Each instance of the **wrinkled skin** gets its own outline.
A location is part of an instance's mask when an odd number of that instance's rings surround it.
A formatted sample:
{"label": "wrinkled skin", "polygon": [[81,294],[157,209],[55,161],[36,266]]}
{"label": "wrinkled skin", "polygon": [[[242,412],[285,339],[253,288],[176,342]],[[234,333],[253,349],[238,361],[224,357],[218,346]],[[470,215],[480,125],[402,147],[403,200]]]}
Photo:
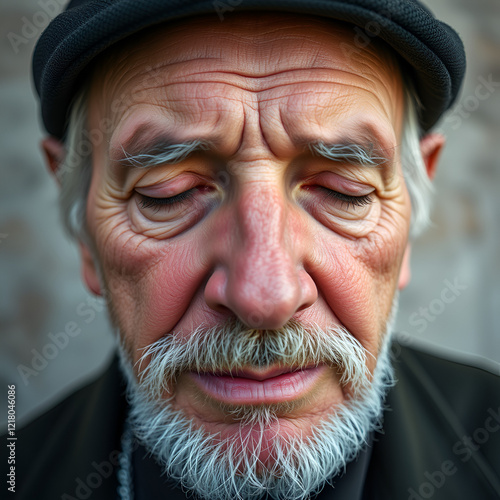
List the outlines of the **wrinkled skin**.
{"label": "wrinkled skin", "polygon": [[[213,16],[150,30],[100,62],[91,83],[89,129],[102,127],[103,118],[109,126],[106,140],[95,145],[92,180],[87,209],[88,226],[106,283],[101,283],[88,249],[82,244],[83,275],[88,287],[96,293],[109,292],[114,317],[134,362],[140,358],[143,348],[174,330],[187,336],[199,324],[214,326],[236,315],[247,325],[262,328],[279,328],[292,318],[305,324],[344,325],[369,352],[367,368],[373,371],[395,290],[407,283],[407,263],[401,268],[407,245],[411,207],[402,172],[399,150],[404,108],[403,86],[399,68],[391,53],[375,42],[363,49],[353,46],[353,29],[338,23],[305,16],[235,13],[221,23]],[[347,397],[335,371],[325,368],[307,397],[292,414],[281,416],[283,430],[304,434]],[[210,140],[214,149],[196,153],[181,163],[146,169],[125,168],[119,162],[124,150],[133,154],[139,142],[168,135],[174,143],[194,139]],[[225,414],[182,374],[175,388],[175,406],[208,430],[228,430]],[[378,168],[331,161],[310,153],[306,143],[322,140],[327,143],[370,143],[388,160]],[[157,198],[174,196],[191,189],[191,196],[171,207],[142,207],[140,194]],[[326,195],[327,189],[353,196],[369,195],[371,203],[357,207]],[[436,148],[428,147],[428,168]]]}

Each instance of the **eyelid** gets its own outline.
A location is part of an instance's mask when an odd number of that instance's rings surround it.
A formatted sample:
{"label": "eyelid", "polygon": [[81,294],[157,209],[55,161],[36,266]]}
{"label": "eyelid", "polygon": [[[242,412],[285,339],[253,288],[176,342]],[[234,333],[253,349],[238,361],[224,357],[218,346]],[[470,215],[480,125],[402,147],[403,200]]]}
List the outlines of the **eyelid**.
{"label": "eyelid", "polygon": [[184,176],[156,183],[152,183],[144,185],[138,185],[133,189],[141,195],[152,198],[170,198],[176,196],[197,186],[201,180],[198,176],[191,176]]}
{"label": "eyelid", "polygon": [[188,201],[193,198],[194,192],[194,188],[189,190],[188,190],[171,197],[152,197],[139,193],[140,199],[139,201],[141,208],[145,209],[148,208],[155,208],[159,209],[163,206],[169,207],[173,207],[178,204],[182,204],[183,202]]}
{"label": "eyelid", "polygon": [[331,191],[339,192],[347,196],[358,197],[362,197],[371,194],[376,190],[375,187],[357,182],[346,178],[333,172],[322,172],[315,175],[308,179],[306,184],[315,183]]}

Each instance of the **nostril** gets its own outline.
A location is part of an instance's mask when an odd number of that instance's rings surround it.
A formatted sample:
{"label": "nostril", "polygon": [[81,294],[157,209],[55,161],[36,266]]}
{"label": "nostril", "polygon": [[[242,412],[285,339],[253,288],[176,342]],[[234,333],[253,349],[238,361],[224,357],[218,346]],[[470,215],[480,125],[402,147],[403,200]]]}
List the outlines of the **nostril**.
{"label": "nostril", "polygon": [[300,312],[306,309],[311,305],[313,304],[308,304],[304,303],[302,304],[297,308],[296,312]]}
{"label": "nostril", "polygon": [[227,280],[226,275],[221,268],[215,270],[209,278],[205,286],[204,294],[205,300],[208,306],[215,311],[224,313],[230,310],[226,301],[226,294]]}
{"label": "nostril", "polygon": [[299,274],[299,279],[301,294],[301,298],[299,306],[297,308],[297,312],[306,309],[310,307],[317,301],[318,297],[318,290],[316,284],[308,272],[304,269],[302,269]]}
{"label": "nostril", "polygon": [[208,304],[210,308],[219,313],[225,316],[233,316],[231,309],[219,303],[216,303],[212,304]]}

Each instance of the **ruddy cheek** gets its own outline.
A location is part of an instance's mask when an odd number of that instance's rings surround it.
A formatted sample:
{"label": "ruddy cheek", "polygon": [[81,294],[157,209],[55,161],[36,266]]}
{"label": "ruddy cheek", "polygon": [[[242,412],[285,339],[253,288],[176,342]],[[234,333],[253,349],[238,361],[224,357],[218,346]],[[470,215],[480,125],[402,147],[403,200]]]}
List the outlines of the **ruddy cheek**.
{"label": "ruddy cheek", "polygon": [[399,270],[401,260],[407,245],[408,237],[409,224],[400,213],[395,210],[390,210],[386,207],[381,212],[379,223],[376,229],[365,238],[359,240],[358,244],[353,247],[353,255],[368,268],[373,275],[375,280],[384,281],[390,280],[395,277]]}
{"label": "ruddy cheek", "polygon": [[124,252],[120,268],[116,270],[115,282],[122,284],[122,293],[125,289],[128,300],[123,301],[121,295],[116,298],[118,313],[126,319],[124,334],[131,338],[136,348],[141,349],[172,331],[185,314],[204,274],[197,251],[185,241],[181,244],[171,244],[154,240],[148,240],[131,256]]}
{"label": "ruddy cheek", "polygon": [[377,291],[377,283],[370,271],[361,260],[357,258],[353,249],[359,242],[359,240],[349,240],[340,236],[327,233],[322,228],[316,236],[314,267],[309,271],[326,303],[326,307],[330,309],[341,324],[366,348],[370,350],[377,344],[377,337],[379,333],[377,304],[375,298]]}

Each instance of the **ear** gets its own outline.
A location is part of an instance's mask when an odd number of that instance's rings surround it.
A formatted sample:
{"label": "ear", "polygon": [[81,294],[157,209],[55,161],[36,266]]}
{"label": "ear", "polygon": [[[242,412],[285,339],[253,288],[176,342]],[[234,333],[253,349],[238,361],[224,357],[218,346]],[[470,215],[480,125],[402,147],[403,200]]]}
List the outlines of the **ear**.
{"label": "ear", "polygon": [[400,270],[399,278],[398,283],[398,290],[402,290],[409,284],[411,277],[410,257],[411,255],[411,245],[412,244],[408,243],[404,254]]}
{"label": "ear", "polygon": [[95,263],[91,253],[87,246],[83,243],[79,241],[79,245],[81,257],[81,267],[82,279],[85,284],[90,292],[98,296],[102,296],[101,284],[100,283],[99,276],[96,270]]}
{"label": "ear", "polygon": [[439,158],[446,141],[444,135],[437,133],[430,133],[422,138],[420,141],[420,146],[421,152],[427,171],[428,176],[432,181],[434,178]]}
{"label": "ear", "polygon": [[54,137],[50,136],[41,141],[41,147],[44,153],[46,164],[49,170],[54,176],[58,181],[58,175],[57,177],[58,170],[64,158],[65,154],[65,150],[64,146],[61,141],[60,141]]}

